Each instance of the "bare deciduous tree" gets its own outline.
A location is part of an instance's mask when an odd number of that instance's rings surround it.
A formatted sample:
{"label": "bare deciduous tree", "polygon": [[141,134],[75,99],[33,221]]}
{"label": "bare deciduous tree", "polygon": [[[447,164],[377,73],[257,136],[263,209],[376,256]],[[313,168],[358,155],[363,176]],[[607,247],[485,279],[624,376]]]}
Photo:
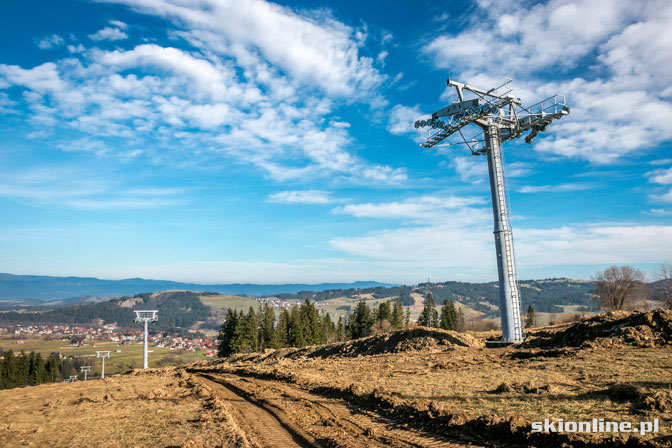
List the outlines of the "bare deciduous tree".
{"label": "bare deciduous tree", "polygon": [[660,300],[665,307],[672,309],[672,261],[666,261],[661,264],[655,278],[657,281],[654,286],[653,295],[654,299]]}
{"label": "bare deciduous tree", "polygon": [[602,271],[598,272],[594,275],[593,280],[596,284],[595,294],[598,296],[599,303],[602,308],[609,311],[618,310],[631,309],[638,305],[641,300],[645,297],[646,292],[645,275],[642,271],[631,266],[612,266]]}

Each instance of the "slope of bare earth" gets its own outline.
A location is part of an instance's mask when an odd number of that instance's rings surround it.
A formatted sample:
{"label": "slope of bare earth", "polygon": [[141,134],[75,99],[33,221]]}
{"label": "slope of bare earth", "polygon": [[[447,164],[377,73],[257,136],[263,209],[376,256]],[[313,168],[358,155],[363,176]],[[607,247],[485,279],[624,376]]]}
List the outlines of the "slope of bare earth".
{"label": "slope of bare earth", "polygon": [[[193,364],[184,368],[159,369],[84,383],[46,385],[0,392],[0,446],[185,446],[190,448],[224,446],[259,447],[362,447],[546,446],[672,446],[672,392],[672,346],[666,334],[672,313],[658,312],[605,315],[551,331],[536,331],[523,346],[485,349],[482,341],[468,335],[425,329],[408,330],[325,346],[273,351]],[[636,423],[659,418],[660,433],[644,435],[572,434],[531,434],[530,423],[546,418],[585,422],[595,418]]]}

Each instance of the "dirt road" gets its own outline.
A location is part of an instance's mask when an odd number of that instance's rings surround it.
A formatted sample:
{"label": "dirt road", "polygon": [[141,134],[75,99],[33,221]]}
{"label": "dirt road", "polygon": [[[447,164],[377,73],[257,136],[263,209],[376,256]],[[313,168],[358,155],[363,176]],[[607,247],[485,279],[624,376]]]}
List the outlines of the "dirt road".
{"label": "dirt road", "polygon": [[233,416],[244,431],[250,443],[262,447],[315,447],[326,446],[358,448],[373,447],[424,448],[470,446],[474,445],[457,443],[436,435],[421,433],[408,427],[402,422],[389,419],[336,399],[317,395],[289,384],[228,374],[198,373],[193,377],[208,387],[231,407]]}

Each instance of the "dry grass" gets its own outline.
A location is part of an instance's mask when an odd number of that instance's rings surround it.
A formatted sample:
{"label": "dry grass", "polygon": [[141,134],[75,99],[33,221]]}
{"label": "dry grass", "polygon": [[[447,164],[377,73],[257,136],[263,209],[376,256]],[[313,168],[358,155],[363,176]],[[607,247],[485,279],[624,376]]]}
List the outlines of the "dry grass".
{"label": "dry grass", "polygon": [[225,408],[214,406],[203,399],[210,393],[194,386],[187,375],[171,369],[150,371],[146,374],[118,376],[86,382],[48,384],[39,386],[0,391],[0,423],[0,446],[75,447],[194,446],[194,433],[198,433],[196,446],[220,446],[228,440],[233,444],[237,439],[240,446],[244,446],[244,440],[235,436],[236,426],[231,422],[220,429],[218,424],[210,431],[203,431],[204,427],[229,418]]}

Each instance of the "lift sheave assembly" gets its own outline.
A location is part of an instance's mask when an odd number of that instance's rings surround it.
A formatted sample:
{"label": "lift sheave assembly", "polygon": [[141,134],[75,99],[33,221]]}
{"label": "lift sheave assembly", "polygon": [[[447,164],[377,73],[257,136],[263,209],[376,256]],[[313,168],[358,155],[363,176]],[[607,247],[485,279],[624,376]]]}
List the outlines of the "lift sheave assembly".
{"label": "lift sheave assembly", "polygon": [[[520,343],[524,338],[520,309],[520,293],[517,279],[511,226],[501,147],[502,142],[519,137],[529,131],[524,140],[529,143],[553,121],[570,113],[563,95],[555,95],[530,107],[524,107],[520,99],[514,96],[510,78],[498,87],[488,90],[481,89],[448,79],[447,85],[456,89],[458,100],[431,115],[431,119],[415,121],[415,128],[420,130],[424,141],[421,146],[427,148],[465,144],[473,155],[487,155],[494,220],[494,230],[498,269],[502,338],[500,344]],[[471,123],[481,128],[477,137],[466,138],[463,130]],[[462,141],[451,143],[443,143],[447,138],[458,134]]]}

